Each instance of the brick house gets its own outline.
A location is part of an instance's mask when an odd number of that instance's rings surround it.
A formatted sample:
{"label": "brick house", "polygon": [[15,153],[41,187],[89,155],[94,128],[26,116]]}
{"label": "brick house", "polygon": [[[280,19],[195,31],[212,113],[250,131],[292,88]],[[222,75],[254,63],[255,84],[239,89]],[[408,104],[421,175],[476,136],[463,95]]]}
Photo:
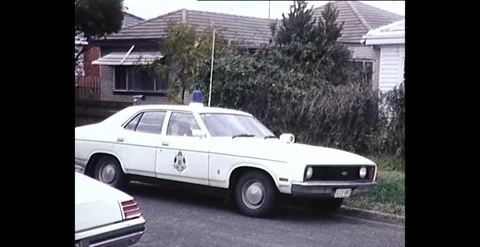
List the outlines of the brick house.
{"label": "brick house", "polygon": [[[145,94],[147,103],[167,103],[166,93],[168,82],[164,81],[159,81],[153,76],[134,69],[134,65],[138,64],[141,57],[141,63],[146,63],[162,57],[159,51],[161,39],[165,34],[165,29],[169,21],[182,22],[192,24],[200,31],[213,26],[222,30],[222,34],[229,40],[238,40],[243,42],[247,49],[254,50],[259,48],[268,42],[271,36],[269,25],[272,21],[267,19],[191,10],[180,9],[140,23],[125,29],[104,39],[90,42],[100,48],[102,57],[91,64],[100,65],[101,89],[101,100],[108,101],[132,101],[132,95]],[[184,98],[188,101],[191,97],[187,96]]]}
{"label": "brick house", "polygon": [[[96,77],[100,77],[100,67],[92,65],[92,61],[94,61],[100,58],[100,48],[89,43],[84,52],[81,56],[81,60],[83,60],[81,67],[82,67],[83,73],[82,75]],[[124,19],[122,23],[122,30],[128,27],[139,23],[145,20],[144,19],[124,11]],[[86,41],[85,43],[81,43],[86,46]],[[77,41],[76,44],[77,46]]]}
{"label": "brick house", "polygon": [[[160,81],[145,72],[141,72],[133,69],[133,65],[138,64],[140,57],[142,63],[147,63],[163,56],[159,52],[162,38],[165,34],[165,29],[169,21],[182,22],[192,24],[200,31],[212,26],[222,29],[222,32],[227,39],[242,41],[247,49],[254,50],[269,42],[271,37],[270,24],[273,20],[268,19],[184,9],[180,9],[139,23],[128,27],[117,33],[100,40],[91,41],[91,44],[100,48],[101,58],[91,62],[94,66],[98,65],[101,82],[101,101],[122,101],[131,102],[133,95],[141,94],[146,96],[147,103],[167,103],[166,93],[168,82]],[[378,51],[361,43],[362,38],[368,31],[404,18],[404,17],[358,2],[351,2],[339,1],[333,2],[339,11],[339,21],[345,21],[344,30],[340,41],[346,44],[353,52],[354,60],[362,66],[372,69],[374,86],[378,88],[378,76],[376,72],[378,65],[376,60]],[[314,8],[314,13],[318,16],[323,7]],[[188,101],[190,97],[184,97]]]}

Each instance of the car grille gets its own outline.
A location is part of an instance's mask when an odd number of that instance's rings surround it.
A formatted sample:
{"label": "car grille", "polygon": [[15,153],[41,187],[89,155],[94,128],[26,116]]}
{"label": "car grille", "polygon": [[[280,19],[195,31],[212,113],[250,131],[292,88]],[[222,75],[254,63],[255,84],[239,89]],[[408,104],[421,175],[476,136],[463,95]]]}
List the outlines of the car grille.
{"label": "car grille", "polygon": [[131,200],[131,201],[122,202],[122,207],[124,214],[125,219],[129,219],[136,218],[141,216],[141,212],[139,207],[135,201]]}
{"label": "car grille", "polygon": [[[375,172],[375,166],[364,166],[356,165],[354,166],[311,166],[313,170],[313,176],[307,181],[373,181],[374,176]],[[367,167],[367,174],[365,178],[361,178],[359,172],[361,167]]]}

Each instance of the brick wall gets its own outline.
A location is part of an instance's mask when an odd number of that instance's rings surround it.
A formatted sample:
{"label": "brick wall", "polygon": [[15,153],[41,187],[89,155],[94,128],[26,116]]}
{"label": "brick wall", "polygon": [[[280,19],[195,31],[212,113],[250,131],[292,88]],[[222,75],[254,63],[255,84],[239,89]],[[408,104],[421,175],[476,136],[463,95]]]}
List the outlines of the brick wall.
{"label": "brick wall", "polygon": [[[137,94],[130,94],[114,93],[114,66],[98,66],[100,71],[101,89],[101,101],[106,101],[133,102],[133,96]],[[145,98],[145,103],[150,104],[164,104],[168,103],[167,97],[163,96],[151,96],[147,95]],[[117,48],[102,48],[100,52],[102,56],[108,54],[112,52],[126,52],[131,47],[121,47]],[[151,50],[152,49],[137,47],[134,49],[137,51]]]}
{"label": "brick wall", "polygon": [[98,47],[88,47],[84,54],[84,67],[85,75],[88,76],[100,76],[100,71],[99,66],[93,65],[91,63],[96,60],[100,58],[100,48]]}
{"label": "brick wall", "polygon": [[[101,101],[112,101],[129,102],[133,102],[133,96],[137,94],[130,94],[114,93],[114,66],[100,66],[100,76],[101,84],[100,82],[101,94]],[[167,97],[163,96],[154,96],[147,95],[145,98],[145,103],[152,104],[164,104],[168,103]]]}

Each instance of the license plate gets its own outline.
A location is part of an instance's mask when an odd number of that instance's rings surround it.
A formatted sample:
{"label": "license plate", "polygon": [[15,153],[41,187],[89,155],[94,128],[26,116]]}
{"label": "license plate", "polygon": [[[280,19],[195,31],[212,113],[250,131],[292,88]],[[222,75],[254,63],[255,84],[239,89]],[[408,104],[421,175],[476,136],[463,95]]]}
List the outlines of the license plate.
{"label": "license plate", "polygon": [[337,198],[347,198],[351,196],[352,189],[348,188],[350,189],[337,189],[335,192],[334,197]]}

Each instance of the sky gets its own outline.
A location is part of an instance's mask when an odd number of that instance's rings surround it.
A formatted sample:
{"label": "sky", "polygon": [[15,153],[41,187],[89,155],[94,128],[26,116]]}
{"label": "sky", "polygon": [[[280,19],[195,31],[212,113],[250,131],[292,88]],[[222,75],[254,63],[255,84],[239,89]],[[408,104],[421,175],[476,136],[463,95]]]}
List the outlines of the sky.
{"label": "sky", "polygon": [[[184,8],[189,9],[223,13],[256,17],[268,18],[268,11],[269,1],[220,1],[176,0],[124,0],[124,4],[128,9],[129,12],[145,19],[150,19],[169,12]],[[405,15],[405,1],[361,1],[361,2],[401,15]],[[293,1],[270,1],[270,18],[275,19],[275,18],[282,19],[282,13],[288,13],[291,5]],[[329,1],[308,1],[309,6],[319,7]]]}

